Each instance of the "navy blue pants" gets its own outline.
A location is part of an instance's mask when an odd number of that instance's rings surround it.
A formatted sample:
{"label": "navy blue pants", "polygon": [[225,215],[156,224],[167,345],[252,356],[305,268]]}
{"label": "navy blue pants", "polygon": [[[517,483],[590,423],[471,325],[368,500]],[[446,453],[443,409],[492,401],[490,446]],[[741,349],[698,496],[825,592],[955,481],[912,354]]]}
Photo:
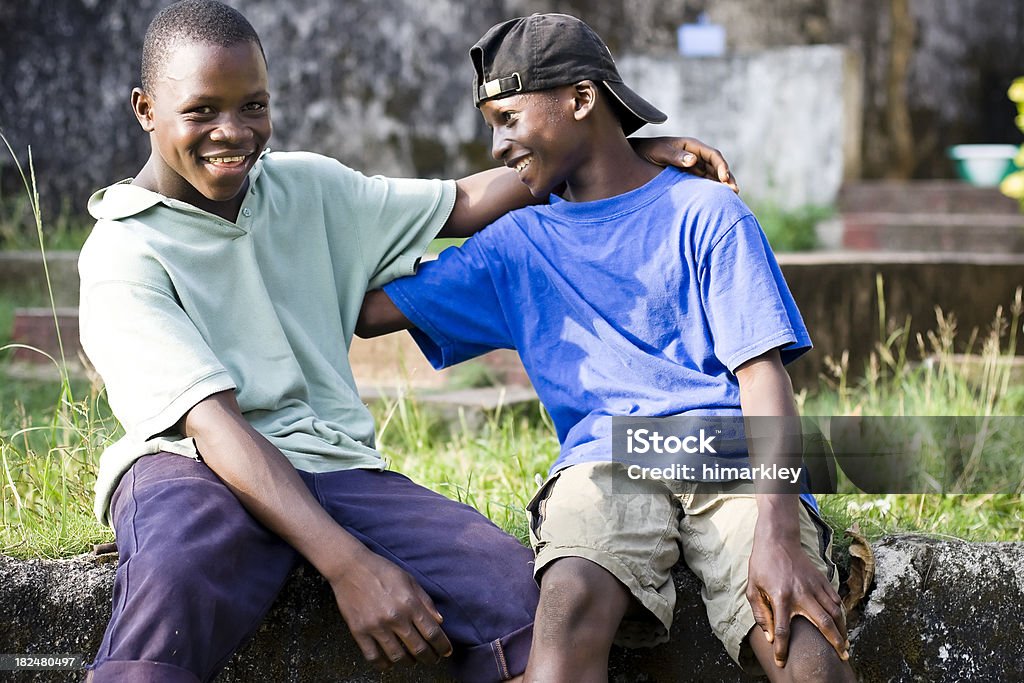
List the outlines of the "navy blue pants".
{"label": "navy blue pants", "polygon": [[[95,683],[106,681],[192,682],[211,680],[256,630],[300,557],[292,548],[255,520],[207,465],[178,455],[159,454],[141,458],[121,480],[112,500],[111,511],[119,552],[111,619],[92,669]],[[502,681],[525,671],[539,589],[531,576],[533,553],[470,507],[445,498],[391,471],[350,470],[320,474],[300,473],[307,486],[332,517],[370,549],[395,563],[419,582],[444,618],[444,629],[455,650],[450,662],[454,676],[467,681]]]}

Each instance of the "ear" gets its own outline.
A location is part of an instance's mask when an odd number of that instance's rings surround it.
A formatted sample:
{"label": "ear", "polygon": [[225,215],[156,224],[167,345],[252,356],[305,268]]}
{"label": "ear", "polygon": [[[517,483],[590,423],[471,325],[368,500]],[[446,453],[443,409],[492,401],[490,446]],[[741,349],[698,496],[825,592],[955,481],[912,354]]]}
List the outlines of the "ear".
{"label": "ear", "polygon": [[132,108],[135,115],[142,128],[147,132],[152,132],[155,127],[153,120],[154,116],[154,103],[151,97],[144,91],[141,88],[137,87],[132,89],[131,100]]}
{"label": "ear", "polygon": [[598,86],[592,81],[586,80],[572,85],[573,91],[574,117],[578,121],[584,119],[591,115],[595,108],[597,101],[600,96]]}

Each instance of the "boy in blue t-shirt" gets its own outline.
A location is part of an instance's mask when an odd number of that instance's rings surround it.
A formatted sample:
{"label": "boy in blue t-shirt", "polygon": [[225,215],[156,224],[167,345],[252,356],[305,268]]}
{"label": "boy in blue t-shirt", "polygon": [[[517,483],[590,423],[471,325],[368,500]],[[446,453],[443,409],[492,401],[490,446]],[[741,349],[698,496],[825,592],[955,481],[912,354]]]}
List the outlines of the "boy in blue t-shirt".
{"label": "boy in blue t-shirt", "polygon": [[[470,51],[476,72],[474,98],[493,134],[492,151],[539,198],[563,186],[562,197],[508,214],[465,243],[366,297],[356,333],[368,337],[408,327],[434,367],[448,366],[496,348],[516,348],[540,397],[552,416],[562,448],[548,480],[528,507],[541,593],[526,680],[602,680],[607,678],[607,656],[612,643],[651,645],[667,640],[675,598],[671,570],[681,552],[701,581],[711,626],[735,661],[752,671],[761,666],[771,680],[853,680],[836,571],[829,557],[831,532],[799,497],[737,481],[720,485],[631,478],[624,464],[612,461],[611,416],[711,415],[796,417],[791,384],[783,365],[811,347],[808,334],[760,227],[746,206],[727,188],[650,164],[631,149],[625,137],[647,122],[660,124],[666,117],[622,83],[608,49],[588,26],[571,16],[552,14],[515,19],[493,27]],[[775,457],[800,450],[784,440]]]}

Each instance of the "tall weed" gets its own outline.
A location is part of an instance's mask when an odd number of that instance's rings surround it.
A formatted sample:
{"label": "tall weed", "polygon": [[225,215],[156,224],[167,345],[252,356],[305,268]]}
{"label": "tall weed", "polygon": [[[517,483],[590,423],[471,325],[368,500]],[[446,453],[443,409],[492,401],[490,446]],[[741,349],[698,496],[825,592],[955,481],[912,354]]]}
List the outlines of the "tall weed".
{"label": "tall weed", "polygon": [[[2,487],[0,491],[0,553],[52,557],[85,550],[91,543],[109,539],[110,534],[93,519],[91,512],[92,487],[95,481],[95,456],[112,438],[118,430],[100,391],[93,389],[85,399],[77,401],[68,369],[47,263],[42,214],[30,148],[28,155],[28,173],[22,168],[7,139],[0,135],[12,157],[23,183],[45,272],[48,297],[57,334],[59,358],[52,357],[37,349],[30,349],[46,357],[59,374],[59,381],[47,409],[27,409],[24,401],[0,391],[0,466],[2,470]],[[17,344],[0,345],[0,357],[15,348],[30,348]],[[15,382],[5,382],[7,391],[23,386]]]}

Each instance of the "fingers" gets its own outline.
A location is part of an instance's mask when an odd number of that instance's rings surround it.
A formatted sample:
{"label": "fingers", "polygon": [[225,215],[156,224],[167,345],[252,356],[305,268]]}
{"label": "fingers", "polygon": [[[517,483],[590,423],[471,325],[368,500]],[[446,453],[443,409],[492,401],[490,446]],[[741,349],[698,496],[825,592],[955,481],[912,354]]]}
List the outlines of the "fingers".
{"label": "fingers", "polygon": [[663,166],[674,166],[682,168],[695,175],[724,183],[735,192],[739,194],[739,187],[724,157],[719,150],[713,148],[694,138],[688,137],[664,137],[662,138],[627,138],[635,151],[651,163]]}
{"label": "fingers", "polygon": [[816,593],[818,605],[813,605],[808,609],[794,610],[811,621],[833,647],[840,658],[845,661],[849,658],[849,643],[844,614],[841,602],[835,591],[830,584]]}
{"label": "fingers", "polygon": [[353,636],[365,660],[375,669],[379,671],[386,671],[391,665],[389,661],[378,646],[376,640],[366,635],[357,634],[353,631]]}
{"label": "fingers", "polygon": [[396,635],[400,638],[396,655],[397,659],[390,657],[393,651],[388,651],[389,657],[394,665],[410,658],[422,664],[433,664],[451,653],[451,646],[439,624],[429,617],[418,616],[404,628],[396,631]]}
{"label": "fingers", "polygon": [[821,611],[814,616],[801,612],[802,615],[812,622],[836,651],[841,660],[845,661],[849,659],[849,642],[846,635],[844,621],[841,616],[837,618],[825,611]]}
{"label": "fingers", "polygon": [[789,611],[785,609],[779,609],[774,613],[775,619],[773,634],[774,656],[776,665],[781,668],[785,666],[788,655],[790,635],[790,625],[791,615]]}
{"label": "fingers", "polygon": [[738,182],[726,163],[723,160],[721,165],[716,165],[712,162],[708,160],[699,158],[688,152],[683,157],[682,165],[687,168],[692,174],[713,180],[717,180],[726,185],[736,194],[740,193]]}
{"label": "fingers", "polygon": [[383,654],[387,667],[414,660],[423,664],[433,664],[452,653],[452,646],[441,626],[443,619],[430,598],[420,586],[410,580],[409,587],[411,594],[408,598],[407,607],[400,613],[392,614],[384,625],[386,627],[374,634],[377,643]]}
{"label": "fingers", "polygon": [[437,620],[427,613],[420,613],[401,626],[396,626],[376,631],[369,635],[363,634],[355,637],[358,646],[367,662],[378,671],[386,671],[397,665],[415,662],[422,664],[434,664],[452,653],[452,646]]}
{"label": "fingers", "polygon": [[718,176],[720,181],[728,186],[735,194],[740,195],[740,188],[736,179],[732,172],[726,168],[725,170],[719,169],[719,174]]}
{"label": "fingers", "polygon": [[[783,664],[788,654],[789,621],[794,616],[799,615],[807,619],[825,638],[832,646],[841,660],[845,661],[849,659],[849,643],[841,600],[831,585],[824,582],[814,587],[808,587],[807,592],[800,592],[788,599],[780,597],[779,604],[784,606],[780,609],[776,609],[775,654],[777,665],[781,653],[783,657]],[[779,647],[780,631],[779,626],[783,622],[787,643],[784,649]]]}
{"label": "fingers", "polygon": [[699,157],[700,164],[695,161],[691,163],[686,163],[686,156],[684,156],[684,166],[696,168],[700,167],[697,175],[717,180],[730,187],[735,193],[739,194],[739,186],[732,174],[727,161],[719,150],[709,146],[693,138],[682,138],[686,155],[693,154]]}
{"label": "fingers", "polygon": [[748,589],[747,598],[752,610],[756,624],[760,628],[766,639],[769,643],[773,642],[774,623],[774,619],[770,603],[765,595],[756,589]]}
{"label": "fingers", "polygon": [[816,600],[809,605],[802,600],[793,600],[793,596],[781,593],[773,599],[758,591],[748,591],[748,598],[756,624],[772,647],[776,665],[781,668],[786,664],[792,632],[792,617],[798,615],[804,617],[818,629],[835,650],[842,661],[849,660],[849,644],[842,607],[834,590],[821,589],[815,593]]}
{"label": "fingers", "polygon": [[846,632],[845,627],[845,612],[843,606],[842,600],[837,592],[830,583],[825,583],[821,588],[817,595],[819,603],[824,606],[835,621],[842,626],[842,631],[845,637]]}
{"label": "fingers", "polygon": [[418,632],[429,648],[431,656],[435,659],[442,657],[449,657],[452,653],[452,646],[441,626],[443,622],[443,617],[437,610],[429,596],[417,584],[416,589],[421,603],[424,609],[418,612],[414,618],[414,623]]}
{"label": "fingers", "polygon": [[388,579],[386,592],[371,597],[366,590],[358,595],[358,599],[339,600],[339,607],[360,650],[369,664],[379,671],[386,671],[399,664],[412,663],[433,664],[452,654],[452,646],[441,626],[443,618],[425,591],[410,577],[400,571],[392,572],[386,567],[376,576]]}

